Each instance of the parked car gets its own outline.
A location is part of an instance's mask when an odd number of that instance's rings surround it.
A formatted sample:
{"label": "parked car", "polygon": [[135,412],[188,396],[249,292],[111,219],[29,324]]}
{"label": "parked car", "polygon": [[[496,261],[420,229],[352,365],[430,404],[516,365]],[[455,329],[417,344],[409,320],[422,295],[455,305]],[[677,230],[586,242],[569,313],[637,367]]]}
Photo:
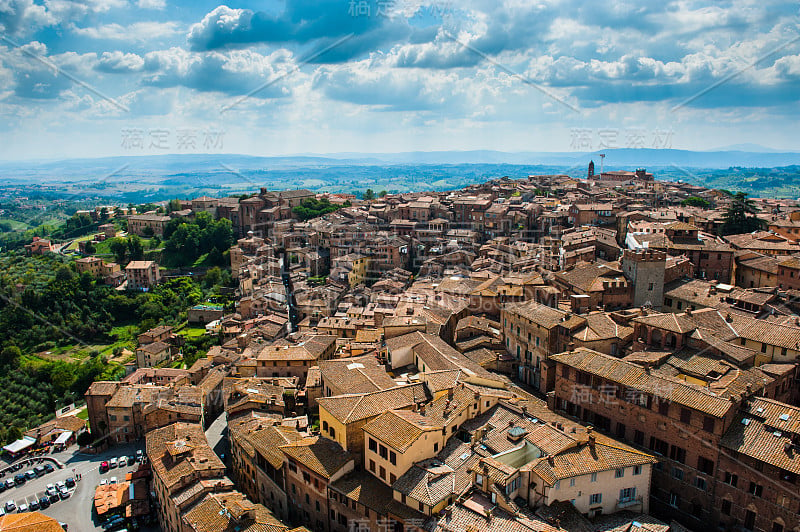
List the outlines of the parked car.
{"label": "parked car", "polygon": [[109,469],[109,463],[108,461],[105,461],[101,462],[99,470],[101,474],[106,473]]}
{"label": "parked car", "polygon": [[117,526],[121,525],[124,521],[123,517],[116,516],[103,523],[101,526],[104,530],[109,530]]}
{"label": "parked car", "polygon": [[101,479],[100,482],[99,486],[107,485],[108,483],[108,479]]}
{"label": "parked car", "polygon": [[65,499],[69,498],[71,494],[70,494],[69,490],[65,487],[62,487],[59,491],[59,496],[61,499]]}
{"label": "parked car", "polygon": [[51,504],[58,502],[60,499],[59,495],[57,492],[53,494],[48,496]]}
{"label": "parked car", "polygon": [[35,511],[39,510],[40,506],[38,501],[37,499],[33,499],[28,505],[30,511]]}
{"label": "parked car", "polygon": [[0,507],[0,517],[5,516],[6,514],[5,509],[2,507]]}
{"label": "parked car", "polygon": [[64,481],[58,481],[55,486],[55,487],[59,492],[63,487],[65,490],[66,486],[66,485]]}
{"label": "parked car", "polygon": [[54,466],[50,463],[47,463],[43,466],[46,472],[46,473],[50,473],[54,471],[55,470]]}
{"label": "parked car", "polygon": [[57,494],[57,488],[51,483],[52,484],[47,484],[46,488],[45,493],[49,496],[56,494]]}
{"label": "parked car", "polygon": [[47,509],[51,504],[49,499],[46,495],[45,497],[41,497],[38,501],[41,509]]}
{"label": "parked car", "polygon": [[37,476],[35,471],[33,470],[29,470],[25,472],[25,475],[28,480],[30,480],[35,479]]}
{"label": "parked car", "polygon": [[40,477],[46,474],[46,470],[44,466],[40,465],[34,468],[34,472],[37,477]]}
{"label": "parked car", "polygon": [[127,463],[129,466],[134,464],[135,462],[136,464],[136,458],[132,455],[131,455],[127,457]]}
{"label": "parked car", "polygon": [[140,449],[136,451],[136,459],[140,462],[143,460],[144,452]]}
{"label": "parked car", "polygon": [[119,467],[123,467],[126,466],[127,462],[127,456],[123,455],[124,456],[120,456],[117,461]]}
{"label": "parked car", "polygon": [[115,484],[119,481],[118,480],[116,476],[112,476],[109,481],[109,484]]}
{"label": "parked car", "polygon": [[10,501],[7,501],[4,508],[7,513],[14,512],[12,511],[16,510],[16,505],[14,501],[12,500],[8,500]]}
{"label": "parked car", "polygon": [[7,486],[5,482],[0,482],[0,493],[4,492],[7,488]]}
{"label": "parked car", "polygon": [[17,510],[19,514],[20,513],[28,512],[28,505],[24,503],[23,503],[19,505]]}
{"label": "parked car", "polygon": [[68,488],[74,487],[76,484],[76,482],[74,478],[72,477],[70,477],[66,479],[65,483]]}
{"label": "parked car", "polygon": [[9,489],[13,488],[16,484],[14,480],[12,479],[7,479],[5,482],[6,488]]}
{"label": "parked car", "polygon": [[115,457],[113,458],[111,458],[108,462],[109,468],[112,469],[117,467],[117,458]]}
{"label": "parked car", "polygon": [[14,481],[16,485],[21,485],[25,483],[26,481],[26,477],[25,475],[20,473],[21,474],[16,474],[14,478]]}

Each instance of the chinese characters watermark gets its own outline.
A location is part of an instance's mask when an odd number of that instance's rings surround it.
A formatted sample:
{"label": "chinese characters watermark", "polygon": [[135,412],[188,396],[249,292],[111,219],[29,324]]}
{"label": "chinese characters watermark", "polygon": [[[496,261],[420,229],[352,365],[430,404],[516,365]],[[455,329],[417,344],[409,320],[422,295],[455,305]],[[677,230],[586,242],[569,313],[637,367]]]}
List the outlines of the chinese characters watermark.
{"label": "chinese characters watermark", "polygon": [[657,149],[671,149],[674,131],[657,128],[650,131],[644,128],[571,128],[570,133],[571,139],[570,148],[577,151],[583,150],[629,148],[634,149],[650,148]]}
{"label": "chinese characters watermark", "polygon": [[166,151],[171,150],[187,152],[201,150],[208,151],[219,150],[223,149],[224,130],[217,128],[178,128],[174,130],[163,128],[153,128],[149,129],[139,128],[122,128],[121,133],[121,147],[126,150],[153,150]]}

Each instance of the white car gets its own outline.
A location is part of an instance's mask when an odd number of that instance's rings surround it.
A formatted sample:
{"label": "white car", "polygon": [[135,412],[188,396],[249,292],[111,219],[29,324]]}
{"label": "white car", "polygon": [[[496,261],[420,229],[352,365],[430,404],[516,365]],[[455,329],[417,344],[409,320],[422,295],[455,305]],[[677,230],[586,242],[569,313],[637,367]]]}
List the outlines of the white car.
{"label": "white car", "polygon": [[56,488],[59,492],[63,489],[66,489],[66,483],[63,481],[58,481],[55,486]]}
{"label": "white car", "polygon": [[14,511],[15,509],[16,511],[16,505],[13,500],[10,500],[6,502],[5,507],[5,511],[9,513]]}
{"label": "white car", "polygon": [[112,476],[109,481],[109,484],[117,484],[118,480],[116,476]]}
{"label": "white car", "polygon": [[49,496],[57,495],[58,493],[56,487],[51,483],[52,484],[47,484],[46,489],[46,494]]}
{"label": "white car", "polygon": [[101,479],[100,482],[100,486],[103,486],[108,484],[108,479]]}
{"label": "white car", "polygon": [[126,466],[127,464],[127,456],[123,456],[125,455],[121,456],[117,459],[118,465],[120,468]]}
{"label": "white car", "polygon": [[109,467],[110,468],[116,468],[117,466],[117,458],[115,457],[113,458],[112,458],[108,461]]}
{"label": "white car", "polygon": [[19,513],[23,513],[28,511],[28,507],[27,504],[24,503],[19,505],[18,510]]}

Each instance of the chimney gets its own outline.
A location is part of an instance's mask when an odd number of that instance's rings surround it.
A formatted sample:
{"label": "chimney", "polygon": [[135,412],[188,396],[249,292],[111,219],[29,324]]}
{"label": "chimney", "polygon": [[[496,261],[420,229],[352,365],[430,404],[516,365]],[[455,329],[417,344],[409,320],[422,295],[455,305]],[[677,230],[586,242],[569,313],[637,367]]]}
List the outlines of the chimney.
{"label": "chimney", "polygon": [[551,467],[554,466],[554,460],[553,456],[549,455],[548,454],[547,459],[548,463]]}
{"label": "chimney", "polygon": [[596,439],[594,435],[595,434],[590,434],[588,438],[588,442],[589,448],[593,451],[595,448],[595,443]]}

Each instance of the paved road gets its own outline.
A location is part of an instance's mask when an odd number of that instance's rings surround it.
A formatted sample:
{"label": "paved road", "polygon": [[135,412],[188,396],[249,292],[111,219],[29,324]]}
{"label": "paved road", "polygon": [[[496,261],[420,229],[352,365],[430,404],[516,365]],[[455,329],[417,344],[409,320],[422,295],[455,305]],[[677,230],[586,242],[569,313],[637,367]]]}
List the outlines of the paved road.
{"label": "paved road", "polygon": [[226,464],[229,456],[229,444],[227,436],[227,417],[225,412],[223,411],[208,428],[205,432],[208,443],[218,456],[223,457]]}
{"label": "paved road", "polygon": [[[137,464],[114,469],[101,475],[99,471],[100,463],[114,457],[135,454],[137,449],[143,449],[143,444],[137,445],[131,444],[118,446],[98,455],[93,455],[65,452],[54,454],[66,467],[27,482],[21,486],[7,490],[0,495],[3,506],[7,500],[13,500],[17,506],[22,503],[26,503],[35,498],[42,498],[47,484],[63,481],[70,477],[75,478],[77,473],[81,474],[82,480],[78,481],[69,498],[55,503],[45,510],[39,510],[43,513],[69,525],[69,531],[87,532],[102,530],[93,510],[93,500],[95,489],[102,478],[109,479],[115,475],[119,482],[123,481],[126,473],[134,470]],[[71,449],[77,449],[74,445]]]}

